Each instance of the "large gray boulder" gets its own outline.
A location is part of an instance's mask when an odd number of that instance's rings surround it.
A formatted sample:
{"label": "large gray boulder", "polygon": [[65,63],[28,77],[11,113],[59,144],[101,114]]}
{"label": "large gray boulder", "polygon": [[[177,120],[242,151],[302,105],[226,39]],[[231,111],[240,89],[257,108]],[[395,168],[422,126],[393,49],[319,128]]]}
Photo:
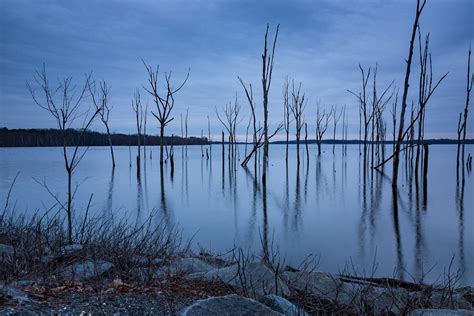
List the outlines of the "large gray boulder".
{"label": "large gray boulder", "polygon": [[411,311],[409,315],[412,316],[470,316],[474,315],[474,311],[458,309],[457,310],[447,309],[418,309]]}
{"label": "large gray boulder", "polygon": [[210,316],[217,315],[215,316],[228,315],[232,316],[249,315],[283,315],[254,300],[233,294],[231,295],[217,297],[213,297],[197,301],[183,310],[181,315],[186,316]]}
{"label": "large gray boulder", "polygon": [[343,282],[340,279],[323,272],[291,272],[287,271],[283,273],[283,279],[291,286],[302,291],[308,291],[317,296],[323,299],[342,302],[342,303],[346,304],[350,303],[353,298],[349,287]]}
{"label": "large gray boulder", "polygon": [[113,264],[107,261],[99,260],[95,261],[88,259],[83,261],[74,263],[58,271],[59,275],[66,279],[72,279],[83,280],[101,276],[113,268]]}
{"label": "large gray boulder", "polygon": [[161,267],[155,271],[155,277],[161,278],[169,274],[173,275],[181,273],[190,274],[202,273],[206,273],[215,268],[215,267],[204,261],[200,259],[192,257],[188,257],[184,258],[179,258],[172,261],[169,265]]}
{"label": "large gray boulder", "polygon": [[198,258],[189,257],[187,258],[180,258],[176,260],[172,261],[171,265],[169,267],[170,271],[174,273],[184,272],[185,273],[205,273],[215,268],[215,267],[208,263]]}
{"label": "large gray boulder", "polygon": [[290,291],[288,287],[279,276],[276,277],[274,272],[262,263],[257,262],[247,263],[244,267],[235,264],[227,267],[219,268],[215,268],[205,273],[196,273],[189,276],[190,279],[199,279],[211,281],[218,280],[230,285],[244,290],[248,296],[263,296],[269,294],[276,294],[289,295]]}

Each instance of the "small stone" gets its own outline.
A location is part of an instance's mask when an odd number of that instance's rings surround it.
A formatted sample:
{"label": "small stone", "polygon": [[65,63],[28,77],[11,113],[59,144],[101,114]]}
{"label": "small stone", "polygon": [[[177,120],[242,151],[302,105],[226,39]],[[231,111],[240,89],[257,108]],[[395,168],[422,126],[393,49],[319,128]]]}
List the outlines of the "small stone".
{"label": "small stone", "polygon": [[61,269],[58,271],[61,276],[67,279],[77,278],[81,280],[83,279],[87,279],[100,276],[109,271],[113,266],[111,262],[101,260],[95,261],[89,259],[84,261],[75,263],[71,265]]}

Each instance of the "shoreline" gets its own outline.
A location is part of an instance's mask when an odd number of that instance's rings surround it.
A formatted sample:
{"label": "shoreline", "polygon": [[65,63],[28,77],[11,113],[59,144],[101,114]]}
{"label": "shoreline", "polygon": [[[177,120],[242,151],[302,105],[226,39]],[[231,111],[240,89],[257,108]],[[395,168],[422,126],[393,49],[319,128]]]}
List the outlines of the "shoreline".
{"label": "shoreline", "polygon": [[474,289],[470,286],[458,288],[459,272],[449,271],[439,284],[430,285],[357,274],[333,274],[317,271],[315,263],[310,261],[304,262],[297,268],[283,265],[275,254],[259,257],[237,248],[224,256],[203,252],[193,253],[189,242],[183,242],[179,231],[161,224],[153,228],[146,223],[138,227],[132,227],[123,222],[115,223],[99,218],[84,220],[76,231],[73,244],[67,244],[65,233],[58,218],[27,220],[10,216],[0,221],[0,275],[3,282],[0,286],[0,314],[12,314],[18,312],[97,313],[101,311],[107,314],[119,313],[151,313],[198,315],[203,309],[216,315],[222,306],[230,306],[238,311],[243,305],[252,314],[262,311],[295,315],[322,313],[367,314],[407,314],[421,308],[426,309],[474,310]]}

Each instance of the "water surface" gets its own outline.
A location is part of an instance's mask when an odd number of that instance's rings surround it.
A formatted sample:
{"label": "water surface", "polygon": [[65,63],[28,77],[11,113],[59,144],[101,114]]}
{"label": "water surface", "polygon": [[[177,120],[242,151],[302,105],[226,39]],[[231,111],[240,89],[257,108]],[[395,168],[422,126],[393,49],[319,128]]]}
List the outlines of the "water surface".
{"label": "water surface", "polygon": [[[286,169],[284,145],[271,145],[267,185],[266,191],[260,184],[260,165],[255,176],[252,160],[247,170],[238,165],[233,169],[225,156],[223,166],[221,146],[213,145],[211,159],[202,158],[200,146],[188,147],[187,157],[179,146],[175,148],[175,169],[172,177],[169,164],[164,165],[164,178],[160,178],[159,149],[153,146],[153,160],[148,156],[141,170],[141,176],[137,177],[135,162],[129,168],[129,147],[115,147],[117,167],[112,171],[108,147],[90,148],[74,175],[74,183],[79,185],[75,202],[77,212],[83,212],[92,193],[91,213],[127,217],[130,222],[145,220],[152,210],[157,210],[159,218],[182,228],[184,237],[193,239],[195,245],[216,251],[225,251],[237,245],[261,254],[273,244],[288,264],[296,265],[310,254],[320,256],[319,270],[338,273],[350,262],[360,271],[370,271],[377,262],[376,276],[397,276],[408,280],[420,278],[429,269],[427,281],[436,281],[442,276],[453,257],[453,270],[463,269],[462,283],[474,285],[474,218],[473,177],[466,173],[464,188],[456,185],[455,160],[455,145],[430,145],[428,181],[425,202],[421,183],[417,192],[415,181],[408,181],[405,165],[401,168],[399,188],[395,200],[391,186],[391,163],[383,173],[370,172],[364,177],[357,145],[348,146],[347,156],[343,156],[339,145],[333,156],[331,144],[323,147],[322,157],[316,157],[316,148],[310,145],[310,160],[308,164],[303,150],[301,167],[296,168],[295,147],[291,146],[289,163]],[[38,182],[46,183],[52,192],[65,199],[67,178],[60,148],[0,148],[0,202],[4,202],[12,180],[19,171],[12,198],[17,212],[31,214],[36,211],[43,211],[54,204],[54,200]],[[238,150],[243,160],[244,148],[242,144]],[[472,152],[474,148],[467,145],[467,152]],[[137,153],[132,147],[132,157]]]}

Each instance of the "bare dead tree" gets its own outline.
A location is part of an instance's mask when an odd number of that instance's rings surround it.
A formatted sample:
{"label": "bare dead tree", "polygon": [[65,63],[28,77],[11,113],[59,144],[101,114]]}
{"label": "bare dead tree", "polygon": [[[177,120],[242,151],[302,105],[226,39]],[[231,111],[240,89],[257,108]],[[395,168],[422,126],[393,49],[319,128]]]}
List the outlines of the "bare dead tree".
{"label": "bare dead tree", "polygon": [[[458,130],[457,151],[457,174],[459,173],[460,155],[460,148],[462,144],[462,168],[464,168],[465,150],[465,145],[467,126],[468,111],[469,109],[470,95],[472,88],[474,78],[474,74],[470,72],[470,67],[471,47],[469,47],[468,55],[467,76],[466,96],[466,100],[465,104],[464,111],[459,114]],[[461,142],[461,133],[462,135],[462,143]]]}
{"label": "bare dead tree", "polygon": [[346,105],[344,105],[342,111],[342,125],[341,134],[341,138],[343,142],[342,149],[342,155],[344,156],[346,152],[347,144],[347,137],[346,132],[347,134],[346,125]]}
{"label": "bare dead tree", "polygon": [[91,78],[88,82],[88,89],[93,101],[95,108],[98,112],[98,116],[105,127],[108,139],[110,150],[112,163],[112,167],[115,168],[115,161],[112,141],[110,132],[109,121],[110,113],[113,107],[110,104],[110,87],[108,87],[106,82],[103,80],[99,82],[99,89],[100,90],[96,91],[95,81]]}
{"label": "bare dead tree", "polygon": [[284,103],[283,101],[284,115],[284,128],[286,135],[286,144],[285,159],[287,165],[288,163],[289,140],[290,122],[290,115],[291,113],[289,95],[289,84],[288,77],[286,77],[283,86],[283,97]]}
{"label": "bare dead tree", "polygon": [[[255,161],[257,161],[257,157],[258,149],[260,149],[264,144],[264,140],[263,142],[264,136],[263,129],[260,125],[257,129],[257,139],[254,146],[253,146],[252,150],[244,159],[241,164],[242,167],[245,167],[250,159],[251,159],[254,154],[255,156]],[[284,125],[283,121],[282,123],[281,121],[272,134],[270,134],[268,139],[271,140],[283,127]],[[256,163],[255,165],[255,171],[256,169]]]}
{"label": "bare dead tree", "polygon": [[[184,135],[184,125],[183,114],[181,111],[180,116],[180,121],[181,135],[182,139],[183,137],[184,143],[185,145],[187,141]],[[182,155],[182,159],[184,159],[184,152],[185,146],[182,145],[181,148]]]}
{"label": "bare dead tree", "polygon": [[328,113],[324,110],[321,111],[320,106],[320,102],[318,101],[317,105],[316,126],[316,139],[318,150],[318,156],[322,155],[321,154],[321,146],[323,138],[324,135],[328,127],[330,118],[332,114],[333,110],[333,109]]}
{"label": "bare dead tree", "polygon": [[245,143],[244,156],[244,157],[247,156],[248,139],[248,133],[250,126],[252,122],[252,118],[250,115],[249,119],[246,129]]}
{"label": "bare dead tree", "polygon": [[396,150],[395,149],[396,137],[397,117],[397,113],[398,95],[399,92],[398,89],[395,95],[395,99],[393,103],[392,104],[392,111],[391,109],[392,118],[393,130],[392,135],[393,133],[393,138],[392,151]]}
{"label": "bare dead tree", "polygon": [[211,135],[210,120],[209,116],[207,116],[208,126],[208,134],[209,150],[209,155],[212,159],[212,140]]}
{"label": "bare dead tree", "polygon": [[146,159],[146,150],[147,132],[147,125],[148,107],[148,102],[147,102],[145,107],[144,118],[143,139],[143,154],[145,161]]}
{"label": "bare dead tree", "polygon": [[343,109],[340,110],[338,114],[338,109],[337,104],[334,108],[333,115],[332,114],[333,122],[333,144],[332,153],[335,154],[335,150],[336,134],[337,123],[338,123],[343,113]]}
{"label": "bare dead tree", "polygon": [[137,154],[136,159],[137,171],[137,175],[138,177],[140,173],[141,151],[141,143],[143,123],[143,107],[141,102],[141,98],[140,91],[137,89],[132,100],[131,106],[133,111],[134,111],[136,123],[137,133]]}
{"label": "bare dead tree", "polygon": [[240,123],[239,119],[239,115],[241,108],[240,104],[239,104],[236,96],[234,103],[230,102],[226,106],[222,108],[223,115],[222,119],[217,108],[215,109],[218,119],[227,131],[229,134],[229,152],[228,159],[232,159],[232,162],[235,158],[236,139],[235,137],[237,124]]}
{"label": "bare dead tree", "polygon": [[263,165],[262,180],[264,184],[266,181],[266,174],[268,155],[269,134],[268,133],[268,94],[270,89],[273,69],[274,63],[274,58],[276,43],[278,35],[279,29],[279,23],[277,26],[273,42],[271,55],[268,53],[267,46],[267,40],[269,28],[269,25],[267,24],[264,40],[264,47],[262,55],[262,77],[263,99],[263,111],[264,117],[263,124],[264,122],[263,131],[264,135],[263,160]]}
{"label": "bare dead tree", "polygon": [[[368,70],[366,75],[365,71],[359,63],[359,68],[361,72],[362,78],[362,91],[358,93],[353,92],[350,90],[346,90],[352,94],[358,99],[359,105],[359,116],[360,126],[364,125],[363,126],[364,135],[363,142],[364,164],[365,164],[367,152],[368,130],[371,119],[369,113],[368,102],[367,89],[368,81],[370,77],[371,69],[369,66]],[[361,137],[361,126],[359,129],[359,141]]]}
{"label": "bare dead tree", "polygon": [[[86,75],[84,86],[79,91],[73,83],[72,77],[68,77],[58,80],[58,84],[55,88],[50,85],[46,72],[44,63],[42,69],[43,70],[34,72],[34,83],[41,91],[44,96],[44,102],[36,95],[35,88],[27,81],[27,87],[36,105],[50,113],[62,135],[62,149],[63,157],[68,178],[67,191],[67,205],[60,203],[61,209],[65,210],[67,214],[68,232],[68,240],[72,245],[73,241],[73,206],[72,204],[74,195],[72,187],[72,177],[75,170],[85,155],[88,148],[79,151],[84,133],[90,127],[101,110],[96,108],[93,112],[88,110],[81,112],[81,103],[85,97],[91,78],[90,74]],[[68,131],[79,118],[82,122],[80,128],[81,132],[77,140],[70,151],[67,148],[71,140],[68,137]]]}
{"label": "bare dead tree", "polygon": [[188,124],[189,108],[187,108],[184,122],[185,136],[185,155],[187,159],[187,154],[188,136]]}
{"label": "bare dead tree", "polygon": [[392,187],[396,187],[398,180],[398,174],[400,155],[401,146],[403,141],[405,116],[407,105],[407,101],[409,86],[411,67],[413,55],[414,44],[416,32],[419,24],[419,19],[426,4],[426,0],[417,0],[415,19],[413,24],[409,47],[408,58],[406,61],[406,70],[404,82],[404,86],[402,98],[401,103],[401,108],[399,124],[398,136],[396,142],[394,155],[393,160],[393,168],[392,183]]}
{"label": "bare dead tree", "polygon": [[[204,151],[202,142],[201,142],[200,148],[201,150],[201,154],[203,158],[204,156]],[[203,129],[201,129],[201,141],[204,139]]]}
{"label": "bare dead tree", "polygon": [[292,84],[291,103],[289,104],[290,110],[293,115],[293,118],[295,122],[295,130],[297,158],[297,164],[299,167],[300,163],[299,146],[300,144],[301,130],[303,126],[303,115],[306,105],[305,98],[305,94],[301,90],[302,83],[300,82],[297,88],[295,87],[294,80],[292,80]]}
{"label": "bare dead tree", "polygon": [[[431,54],[429,51],[429,32],[426,36],[423,49],[421,38],[421,32],[418,26],[419,52],[420,67],[419,82],[419,92],[418,105],[419,111],[416,153],[415,170],[416,177],[418,177],[419,164],[420,158],[421,144],[424,138],[424,126],[426,105],[430,97],[434,91],[433,84],[432,63]],[[441,82],[447,74],[446,74],[438,81]]]}
{"label": "bare dead tree", "polygon": [[[421,120],[420,135],[424,133],[423,123],[425,110],[429,100],[440,84],[446,77],[449,73],[445,73],[435,84],[432,79],[432,64],[428,46],[429,42],[428,37],[425,43],[424,49],[420,48],[421,54],[420,60],[422,64],[420,68],[420,82],[418,107],[417,114],[413,113],[409,125],[405,128],[404,123],[407,104],[407,97],[409,86],[409,80],[411,69],[411,64],[413,56],[413,49],[416,32],[419,28],[419,18],[426,3],[426,0],[417,0],[417,4],[415,20],[413,27],[411,41],[410,39],[409,57],[407,64],[404,86],[403,98],[401,103],[402,105],[397,139],[396,140],[394,153],[386,159],[373,168],[377,169],[393,158],[393,169],[392,186],[396,188],[397,184],[399,162],[400,158],[401,146],[407,135],[410,138],[408,148],[412,151],[407,153],[413,157],[414,143],[414,125]],[[421,36],[419,36],[421,47]]]}
{"label": "bare dead tree", "polygon": [[149,65],[143,62],[148,74],[148,78],[149,88],[144,87],[145,90],[151,95],[156,106],[157,113],[151,112],[154,117],[158,120],[160,127],[160,164],[163,164],[164,160],[164,143],[165,127],[174,119],[171,115],[175,102],[175,94],[183,88],[189,77],[190,70],[188,70],[186,77],[176,89],[171,82],[171,72],[164,72],[164,92],[159,92],[160,89],[158,85],[159,66],[157,66],[155,70]]}
{"label": "bare dead tree", "polygon": [[309,167],[309,156],[308,139],[308,131],[307,124],[305,121],[305,139],[304,137],[305,142],[306,156],[306,160]]}
{"label": "bare dead tree", "polygon": [[[250,107],[251,111],[251,115],[250,120],[252,121],[253,133],[252,142],[253,140],[253,148],[252,152],[255,153],[258,148],[257,145],[258,134],[257,127],[257,122],[255,110],[255,104],[253,98],[253,91],[252,86],[251,84],[247,87],[239,76],[238,79],[244,89],[248,103]],[[247,163],[250,158],[251,158],[253,154],[251,155],[247,155],[246,153],[246,159],[245,157],[241,165],[245,167]],[[257,163],[257,155],[255,155],[254,162],[254,168],[256,171]]]}

